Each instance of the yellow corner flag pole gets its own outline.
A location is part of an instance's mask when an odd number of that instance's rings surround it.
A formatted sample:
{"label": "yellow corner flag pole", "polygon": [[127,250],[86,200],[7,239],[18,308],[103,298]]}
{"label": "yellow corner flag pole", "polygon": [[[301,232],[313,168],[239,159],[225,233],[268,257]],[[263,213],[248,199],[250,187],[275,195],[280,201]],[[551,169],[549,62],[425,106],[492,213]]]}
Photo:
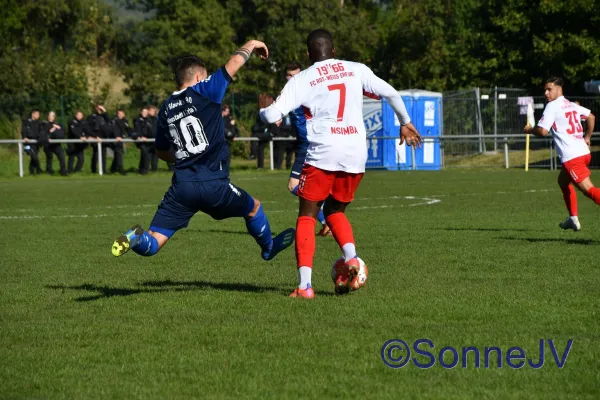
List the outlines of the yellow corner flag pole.
{"label": "yellow corner flag pole", "polygon": [[[535,124],[535,120],[533,106],[530,102],[530,104],[528,104],[527,113],[527,121],[526,128],[530,130],[530,129],[534,128]],[[529,153],[530,134],[526,134],[526,147],[525,152],[526,150],[525,161],[525,171],[527,172],[529,168]]]}
{"label": "yellow corner flag pole", "polygon": [[526,134],[526,141],[525,152],[526,150],[525,159],[525,171],[527,172],[529,168],[529,154],[530,134]]}

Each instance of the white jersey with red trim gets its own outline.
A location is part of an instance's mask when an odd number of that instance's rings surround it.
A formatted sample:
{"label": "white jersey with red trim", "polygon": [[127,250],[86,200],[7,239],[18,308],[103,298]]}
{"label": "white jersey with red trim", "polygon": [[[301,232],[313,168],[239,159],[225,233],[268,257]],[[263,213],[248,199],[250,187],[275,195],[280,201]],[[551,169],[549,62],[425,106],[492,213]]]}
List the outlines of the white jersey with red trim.
{"label": "white jersey with red trim", "polygon": [[581,156],[588,155],[590,151],[584,140],[584,132],[581,124],[581,120],[586,120],[590,113],[590,110],[568,100],[562,96],[550,102],[546,106],[543,115],[538,124],[538,126],[553,133],[553,138],[557,148],[558,154],[562,163]]}
{"label": "white jersey with red trim", "polygon": [[260,111],[262,121],[275,122],[291,111],[302,105],[306,116],[307,139],[309,143],[305,163],[327,171],[344,171],[350,173],[364,173],[367,159],[366,131],[363,118],[363,94],[376,98],[385,97],[396,112],[402,125],[408,124],[410,120],[403,102],[396,90],[378,77],[364,64],[334,59],[329,59],[314,64],[290,79],[273,105]]}

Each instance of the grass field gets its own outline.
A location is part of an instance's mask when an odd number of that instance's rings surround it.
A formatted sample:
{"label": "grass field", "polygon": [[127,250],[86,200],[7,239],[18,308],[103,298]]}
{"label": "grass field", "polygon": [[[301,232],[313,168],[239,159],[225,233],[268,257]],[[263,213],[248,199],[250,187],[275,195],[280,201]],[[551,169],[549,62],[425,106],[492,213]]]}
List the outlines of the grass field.
{"label": "grass field", "polygon": [[[137,221],[147,226],[170,181],[167,176],[38,178],[0,180],[0,223],[2,227],[0,283],[0,398],[94,399],[107,398],[273,398],[598,399],[600,391],[600,277],[598,269],[600,214],[593,202],[579,195],[582,232],[564,232],[556,226],[566,215],[560,191],[555,188],[556,173],[545,171],[467,171],[439,172],[368,172],[348,213],[354,227],[358,251],[369,267],[369,280],[362,290],[347,296],[334,296],[330,275],[331,263],[340,254],[332,238],[318,238],[313,281],[318,296],[312,302],[287,298],[297,280],[293,250],[286,251],[270,263],[262,261],[241,220],[215,221],[201,214],[193,218],[189,228],[178,233],[158,255],[146,259],[132,253],[116,259],[109,253],[113,239]],[[519,345],[531,359],[539,360],[539,339],[553,339],[560,358],[569,338],[574,340],[565,367],[559,370],[547,346],[543,368],[509,369],[504,358],[500,369],[494,360],[489,368],[476,368],[471,354],[467,368],[444,369],[438,361],[431,369],[420,369],[411,363],[400,369],[387,368],[380,357],[383,343],[397,337],[409,343],[424,337],[435,343],[434,355],[441,347],[496,346],[505,351]],[[286,192],[287,174],[239,172],[231,180],[263,200],[274,232],[295,224],[297,200]],[[414,354],[423,363],[428,359]]]}

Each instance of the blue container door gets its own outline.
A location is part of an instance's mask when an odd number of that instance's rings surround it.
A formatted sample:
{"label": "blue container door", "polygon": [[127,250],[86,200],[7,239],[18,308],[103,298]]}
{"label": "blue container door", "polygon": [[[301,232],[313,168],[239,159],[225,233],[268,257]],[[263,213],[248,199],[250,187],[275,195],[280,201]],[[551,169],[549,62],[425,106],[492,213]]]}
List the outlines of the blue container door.
{"label": "blue container door", "polygon": [[412,122],[423,137],[423,143],[421,148],[415,150],[416,164],[417,170],[437,170],[441,169],[441,160],[440,143],[438,139],[428,138],[428,136],[437,136],[440,134],[441,120],[441,97],[420,97],[413,100],[413,109],[411,115]]}

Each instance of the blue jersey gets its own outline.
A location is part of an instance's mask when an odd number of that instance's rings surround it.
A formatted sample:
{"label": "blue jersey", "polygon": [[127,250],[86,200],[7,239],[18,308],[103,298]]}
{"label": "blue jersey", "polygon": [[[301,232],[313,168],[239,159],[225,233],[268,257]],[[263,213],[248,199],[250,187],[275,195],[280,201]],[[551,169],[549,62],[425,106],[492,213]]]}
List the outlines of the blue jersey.
{"label": "blue jersey", "polygon": [[174,149],[175,163],[174,182],[197,181],[204,181],[225,178],[229,176],[228,150],[224,135],[224,127],[221,108],[221,103],[231,78],[224,67],[203,81],[172,94],[162,105],[158,116],[155,147],[159,150]]}
{"label": "blue jersey", "polygon": [[290,114],[292,124],[295,125],[298,144],[298,146],[308,146],[307,132],[306,125],[306,117],[304,111],[302,107],[299,107]]}

